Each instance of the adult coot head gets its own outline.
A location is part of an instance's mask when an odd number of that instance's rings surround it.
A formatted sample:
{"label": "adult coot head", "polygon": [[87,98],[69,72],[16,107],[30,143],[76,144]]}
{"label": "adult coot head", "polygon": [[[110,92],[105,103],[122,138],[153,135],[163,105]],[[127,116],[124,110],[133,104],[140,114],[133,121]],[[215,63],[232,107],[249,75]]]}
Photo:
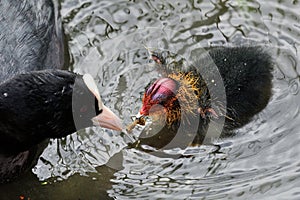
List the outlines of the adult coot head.
{"label": "adult coot head", "polygon": [[121,120],[103,104],[98,90],[95,83],[90,75],[79,75],[72,72],[59,70],[44,70],[42,71],[36,71],[17,75],[1,84],[0,89],[0,152],[18,152],[26,150],[47,138],[51,138],[62,137],[72,133],[77,130],[96,125],[115,130],[122,130]]}

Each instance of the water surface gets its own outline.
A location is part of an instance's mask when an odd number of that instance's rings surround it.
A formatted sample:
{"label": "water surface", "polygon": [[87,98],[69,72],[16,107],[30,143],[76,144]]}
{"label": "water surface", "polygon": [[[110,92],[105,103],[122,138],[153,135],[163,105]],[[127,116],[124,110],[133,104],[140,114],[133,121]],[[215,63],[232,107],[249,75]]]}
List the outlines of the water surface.
{"label": "water surface", "polygon": [[174,149],[164,152],[164,156],[159,156],[133,148],[126,148],[126,142],[120,133],[99,128],[93,128],[80,131],[60,140],[51,140],[33,170],[16,181],[1,188],[2,199],[11,199],[23,195],[32,199],[209,199],[300,199],[300,163],[299,158],[300,148],[299,103],[300,99],[299,88],[299,78],[300,68],[298,64],[300,24],[299,1],[246,1],[242,0],[232,1],[174,1],[170,0],[160,1],[153,0],[145,1],[111,1],[63,0],[60,5],[70,56],[70,69],[80,73],[90,73],[95,77],[104,101],[108,106],[123,118],[126,124],[131,122],[130,116],[137,113],[141,105],[141,98],[145,87],[150,81],[159,77],[159,72],[149,63],[147,51],[144,46],[172,50],[188,60],[191,51],[198,48],[216,46],[261,45],[266,47],[275,61],[272,97],[267,107],[248,124],[240,129],[235,137],[214,140],[214,145],[205,145],[198,147],[191,147],[184,150]]}

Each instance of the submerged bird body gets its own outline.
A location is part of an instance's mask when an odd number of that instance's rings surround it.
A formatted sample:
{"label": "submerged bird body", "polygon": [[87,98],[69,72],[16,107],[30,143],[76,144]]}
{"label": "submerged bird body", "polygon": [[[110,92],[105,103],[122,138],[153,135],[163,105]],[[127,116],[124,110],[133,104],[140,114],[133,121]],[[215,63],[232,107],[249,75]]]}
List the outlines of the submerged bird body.
{"label": "submerged bird body", "polygon": [[[222,130],[222,135],[230,135],[234,129],[241,127],[250,121],[252,117],[263,109],[267,104],[271,95],[272,79],[272,61],[270,56],[263,48],[257,47],[220,47],[211,49],[205,54],[195,59],[193,65],[185,66],[178,64],[175,65],[164,63],[164,58],[154,57],[160,60],[159,67],[163,72],[165,77],[157,80],[147,88],[143,98],[143,104],[140,110],[140,115],[145,116],[149,115],[154,117],[154,123],[165,123],[162,129],[156,133],[151,137],[142,134],[140,142],[154,147],[161,148],[165,146],[175,137],[180,126],[185,126],[186,137],[193,137],[185,140],[195,144],[201,144],[205,137],[209,126],[224,122],[224,126]],[[224,85],[224,93],[226,98],[215,95],[214,91],[220,90],[220,85]],[[197,124],[197,135],[190,134],[195,126],[190,125]],[[214,66],[217,66],[217,71],[213,70]],[[161,108],[152,109],[157,106]],[[221,101],[222,97],[225,101]]]}

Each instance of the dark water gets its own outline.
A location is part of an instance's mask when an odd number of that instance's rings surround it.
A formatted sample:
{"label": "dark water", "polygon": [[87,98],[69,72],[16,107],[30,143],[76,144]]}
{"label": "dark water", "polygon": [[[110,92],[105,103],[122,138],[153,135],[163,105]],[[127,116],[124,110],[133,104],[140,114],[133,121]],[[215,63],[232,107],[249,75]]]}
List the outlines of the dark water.
{"label": "dark water", "polygon": [[133,148],[126,148],[126,141],[119,133],[98,128],[87,129],[71,135],[64,139],[51,141],[33,170],[16,181],[1,188],[2,199],[18,199],[20,195],[33,199],[104,199],[108,198],[121,199],[300,199],[300,150],[299,101],[299,79],[300,67],[298,66],[300,29],[299,1],[247,1],[243,0],[229,1],[152,1],[86,1],[66,0],[61,2],[61,11],[71,58],[70,69],[80,73],[90,73],[95,77],[105,103],[124,119],[124,124],[131,123],[130,116],[137,113],[141,105],[141,97],[145,86],[160,75],[147,60],[147,52],[144,46],[170,50],[189,60],[191,51],[202,47],[246,45],[257,44],[267,47],[275,62],[272,97],[267,107],[248,124],[240,129],[235,137],[215,140],[213,145],[206,145],[184,149],[172,149],[164,151],[164,156],[158,156]]}

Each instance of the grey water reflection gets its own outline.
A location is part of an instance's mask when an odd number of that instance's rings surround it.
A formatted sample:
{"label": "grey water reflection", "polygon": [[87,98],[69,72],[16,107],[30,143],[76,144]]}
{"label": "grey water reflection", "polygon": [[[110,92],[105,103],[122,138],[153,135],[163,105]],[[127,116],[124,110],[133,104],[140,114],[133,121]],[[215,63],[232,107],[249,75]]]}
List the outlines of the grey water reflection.
{"label": "grey water reflection", "polygon": [[[41,190],[50,197],[57,197],[62,194],[68,199],[102,199],[106,198],[121,199],[299,199],[300,174],[299,170],[300,166],[299,155],[300,150],[299,101],[299,36],[300,32],[299,21],[299,10],[300,6],[298,1],[228,1],[185,1],[157,0],[141,1],[115,1],[87,0],[79,1],[63,0],[61,4],[61,12],[70,51],[72,70],[82,73],[91,73],[96,79],[105,103],[120,115],[127,124],[131,122],[130,116],[137,113],[141,105],[141,97],[145,87],[150,81],[160,76],[147,61],[147,51],[143,48],[144,44],[161,49],[166,45],[185,58],[190,51],[198,47],[247,45],[256,44],[267,46],[275,62],[272,97],[267,107],[248,124],[238,130],[236,136],[217,140],[211,145],[206,145],[184,149],[171,149],[164,152],[164,156],[158,156],[133,148],[129,148],[120,134],[102,129],[89,129],[75,133],[62,140],[52,140],[45,150],[27,182],[15,183],[6,187],[18,187],[18,193],[25,194],[33,199],[41,197]],[[112,166],[107,164],[114,155],[120,156]],[[29,183],[37,187],[27,192]],[[134,34],[143,36],[134,38]],[[161,31],[146,31],[156,29]],[[181,155],[175,158],[171,155]]]}

